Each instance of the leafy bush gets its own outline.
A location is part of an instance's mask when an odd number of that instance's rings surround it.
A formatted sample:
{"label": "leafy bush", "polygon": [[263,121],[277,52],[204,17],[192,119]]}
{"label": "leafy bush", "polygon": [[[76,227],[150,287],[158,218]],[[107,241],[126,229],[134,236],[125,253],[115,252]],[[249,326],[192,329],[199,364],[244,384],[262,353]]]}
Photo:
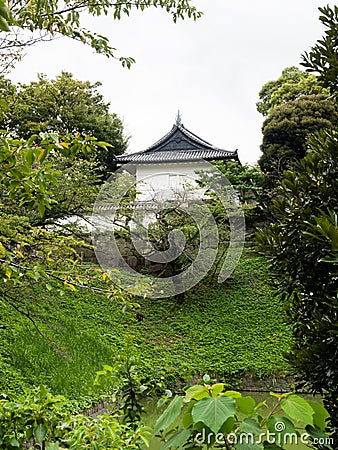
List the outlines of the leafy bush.
{"label": "leafy bush", "polygon": [[[225,391],[223,383],[207,384],[210,380],[209,376],[204,376],[205,383],[188,387],[184,397],[176,396],[158,419],[154,428],[154,433],[161,438],[164,443],[160,450],[177,449],[193,449],[220,448],[242,450],[282,450],[290,443],[303,443],[312,448],[313,443],[321,443],[321,449],[333,449],[330,445],[331,439],[325,432],[326,421],[328,414],[324,407],[316,402],[308,401],[293,393],[281,394],[270,393],[274,401],[270,406],[267,401],[257,403],[251,396],[244,396],[240,393],[235,391]],[[181,416],[180,424],[173,429],[173,423]]]}
{"label": "leafy bush", "polygon": [[288,307],[289,322],[292,326],[294,341],[289,358],[302,384],[306,382],[313,392],[324,394],[324,402],[331,415],[331,428],[335,435],[336,446],[338,446],[338,312],[337,293],[338,209],[337,205],[338,189],[338,135],[336,131],[321,131],[309,139],[309,147],[307,156],[297,164],[294,172],[286,172],[283,180],[277,190],[278,197],[273,203],[273,211],[277,221],[260,232],[257,239],[260,249],[269,259],[272,271],[282,299]]}
{"label": "leafy bush", "polygon": [[140,449],[143,444],[148,445],[150,434],[149,429],[136,423],[132,426],[122,423],[120,415],[101,414],[96,417],[88,417],[81,415],[72,415],[68,412],[69,404],[64,397],[51,395],[44,386],[34,390],[26,392],[25,398],[18,398],[14,400],[4,399],[0,401],[0,449],[12,450],[22,448],[54,450],[63,449],[82,450],[89,449],[96,450],[100,449],[115,450]]}

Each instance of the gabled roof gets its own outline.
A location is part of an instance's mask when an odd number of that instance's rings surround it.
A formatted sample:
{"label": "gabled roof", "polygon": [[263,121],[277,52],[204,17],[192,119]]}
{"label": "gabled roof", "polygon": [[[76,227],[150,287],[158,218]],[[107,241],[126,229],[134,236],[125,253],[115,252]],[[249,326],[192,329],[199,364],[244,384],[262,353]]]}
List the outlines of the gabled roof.
{"label": "gabled roof", "polygon": [[215,160],[238,159],[237,150],[233,151],[223,150],[216,147],[196,135],[184,127],[180,122],[176,122],[170,131],[163,137],[147,149],[143,151],[131,154],[126,154],[115,158],[119,164],[132,163],[139,164],[180,162],[186,162],[202,160],[210,161]]}

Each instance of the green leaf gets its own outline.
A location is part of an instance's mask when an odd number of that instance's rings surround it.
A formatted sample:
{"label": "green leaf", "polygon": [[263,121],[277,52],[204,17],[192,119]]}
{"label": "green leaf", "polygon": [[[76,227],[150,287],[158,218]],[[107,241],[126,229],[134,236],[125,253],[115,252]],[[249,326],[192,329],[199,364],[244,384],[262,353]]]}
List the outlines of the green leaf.
{"label": "green leaf", "polygon": [[9,110],[9,106],[8,104],[5,100],[1,99],[0,100],[0,107],[4,109]]}
{"label": "green leaf", "polygon": [[251,397],[249,396],[245,397],[241,397],[236,399],[237,408],[239,412],[243,413],[248,415],[253,413],[255,408],[256,404],[255,400]]}
{"label": "green leaf", "polygon": [[208,398],[204,398],[195,404],[192,410],[192,415],[194,423],[201,422],[206,426],[213,432],[214,432],[216,435],[224,423],[229,417],[234,416],[236,408],[234,399],[230,397],[210,397]]}
{"label": "green leaf", "polygon": [[11,31],[10,30],[7,20],[0,16],[0,30],[7,32]]}
{"label": "green leaf", "polygon": [[34,436],[36,440],[39,444],[43,443],[47,435],[47,426],[46,428],[43,424],[39,424],[38,426],[34,428],[33,433]]}
{"label": "green leaf", "polygon": [[43,217],[45,210],[45,205],[42,203],[38,203],[37,205],[38,211],[40,215],[40,217]]}
{"label": "green leaf", "polygon": [[257,421],[251,418],[248,418],[243,420],[243,421],[240,425],[240,437],[239,442],[236,446],[236,449],[247,450],[263,450],[264,446],[263,442],[258,442],[260,441],[259,437],[262,432]]}
{"label": "green leaf", "polygon": [[235,416],[234,418],[233,416],[228,418],[221,428],[220,432],[224,434],[229,434],[229,433],[234,431],[235,427]]}
{"label": "green leaf", "polygon": [[191,427],[193,424],[192,414],[191,411],[186,411],[183,416],[182,419],[182,423],[183,427],[187,429]]}
{"label": "green leaf", "polygon": [[242,397],[242,394],[241,393],[236,391],[230,391],[232,390],[228,391],[227,391],[223,394],[222,395],[231,397],[235,399],[238,398]]}
{"label": "green leaf", "polygon": [[190,401],[191,399],[200,400],[205,397],[209,397],[209,393],[207,387],[200,385],[194,385],[187,389],[184,400],[186,402]]}
{"label": "green leaf", "polygon": [[52,443],[53,442],[49,443],[46,447],[46,450],[59,450],[59,444],[58,442]]}
{"label": "green leaf", "polygon": [[33,163],[35,158],[34,153],[32,148],[28,148],[25,153],[24,156],[25,161],[31,166]]}
{"label": "green leaf", "polygon": [[211,386],[210,389],[212,391],[212,395],[213,397],[217,397],[223,390],[224,388],[224,384],[222,383],[218,383]]}
{"label": "green leaf", "polygon": [[183,404],[183,398],[178,396],[176,396],[170,403],[168,407],[166,409],[161,415],[156,422],[154,428],[154,432],[155,434],[161,430],[164,430],[175,421],[178,417],[181,411]]}
{"label": "green leaf", "polygon": [[249,418],[247,418],[243,420],[240,425],[240,431],[243,433],[249,433],[255,436],[260,434],[261,433],[261,429],[258,423],[255,419]]}
{"label": "green leaf", "polygon": [[269,432],[276,436],[276,440],[279,444],[284,442],[287,443],[297,442],[299,433],[296,430],[293,423],[289,419],[285,417],[279,417],[273,416],[268,419],[267,425]]}
{"label": "green leaf", "polygon": [[37,158],[40,163],[42,163],[45,159],[48,153],[47,148],[46,150],[45,148],[41,150],[38,155]]}
{"label": "green leaf", "polygon": [[185,443],[190,436],[190,431],[185,429],[182,429],[176,433],[166,442],[164,446],[161,447],[161,450],[166,450],[170,448],[178,449],[181,445]]}
{"label": "green leaf", "polygon": [[157,408],[161,408],[167,401],[168,400],[162,397],[157,401],[156,407],[157,405]]}
{"label": "green leaf", "polygon": [[238,442],[236,445],[236,450],[264,450],[264,446],[263,442],[259,443],[253,442],[251,444],[250,439],[247,444],[244,439],[244,441],[242,442]]}
{"label": "green leaf", "polygon": [[329,417],[329,414],[327,410],[319,403],[312,401],[308,401],[314,412],[313,420],[313,424],[323,430],[325,430],[326,426],[326,419],[330,418]]}
{"label": "green leaf", "polygon": [[20,448],[20,443],[14,438],[13,437],[9,443],[11,447],[15,447]]}
{"label": "green leaf", "polygon": [[36,134],[31,135],[28,139],[27,138],[26,144],[29,148],[38,138],[38,135]]}
{"label": "green leaf", "polygon": [[284,412],[293,420],[303,422],[307,424],[313,425],[313,419],[314,411],[307,401],[295,394],[291,394],[282,400],[280,404]]}
{"label": "green leaf", "polygon": [[326,433],[318,427],[317,426],[313,427],[311,425],[307,425],[309,426],[306,426],[306,430],[311,437],[317,440],[317,442],[323,442],[323,448],[333,450],[330,444],[332,441]]}
{"label": "green leaf", "polygon": [[282,447],[279,446],[275,444],[271,444],[266,442],[264,442],[264,450],[283,450]]}

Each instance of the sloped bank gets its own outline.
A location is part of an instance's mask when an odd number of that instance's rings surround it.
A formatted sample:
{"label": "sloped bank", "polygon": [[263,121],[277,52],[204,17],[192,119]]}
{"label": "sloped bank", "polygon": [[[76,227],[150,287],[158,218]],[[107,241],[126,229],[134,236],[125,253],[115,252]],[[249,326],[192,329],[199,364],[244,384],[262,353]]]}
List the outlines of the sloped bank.
{"label": "sloped bank", "polygon": [[25,295],[27,306],[37,325],[47,340],[38,333],[33,324],[4,304],[1,310],[1,323],[6,327],[1,329],[0,391],[22,391],[23,387],[45,384],[54,392],[75,399],[86,396],[91,389],[96,372],[105,364],[110,364],[113,357],[123,351],[126,333],[134,336],[133,342],[140,361],[139,370],[141,375],[156,376],[165,368],[169,383],[173,386],[181,381],[207,373],[240,388],[246,380],[250,379],[251,384],[264,379],[273,386],[274,380],[283,380],[287,365],[283,357],[291,342],[291,333],[286,325],[283,306],[273,295],[264,258],[244,254],[232,277],[221,285],[206,279],[190,291],[181,305],[173,299],[140,299],[141,310],[124,311],[116,301],[89,291],[66,292],[61,298],[57,291],[45,292],[36,288],[34,292],[27,291]]}

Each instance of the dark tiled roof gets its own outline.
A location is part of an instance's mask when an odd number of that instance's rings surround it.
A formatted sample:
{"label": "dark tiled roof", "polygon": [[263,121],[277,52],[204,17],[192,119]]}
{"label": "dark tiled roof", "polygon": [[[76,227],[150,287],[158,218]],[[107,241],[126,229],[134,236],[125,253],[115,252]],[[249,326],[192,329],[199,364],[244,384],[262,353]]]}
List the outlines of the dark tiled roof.
{"label": "dark tiled roof", "polygon": [[134,154],[117,157],[117,160],[122,163],[132,162],[139,163],[146,163],[173,162],[185,162],[200,160],[213,160],[232,159],[237,157],[237,153],[223,150],[213,149],[213,150],[183,151],[166,151],[151,153],[134,153]]}
{"label": "dark tiled roof", "polygon": [[181,124],[175,124],[170,132],[146,150],[131,154],[127,154],[117,157],[117,162],[121,164],[130,163],[145,164],[149,163],[178,162],[185,162],[201,160],[215,160],[238,159],[237,151],[229,151],[220,149],[207,142],[188,130]]}

